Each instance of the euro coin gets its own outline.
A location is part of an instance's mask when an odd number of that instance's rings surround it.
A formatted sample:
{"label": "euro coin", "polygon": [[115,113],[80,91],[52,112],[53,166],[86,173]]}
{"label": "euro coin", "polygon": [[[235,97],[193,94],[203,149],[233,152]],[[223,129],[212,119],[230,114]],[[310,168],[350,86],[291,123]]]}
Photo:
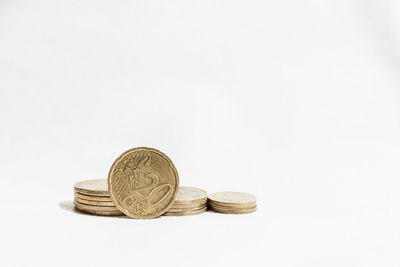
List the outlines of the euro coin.
{"label": "euro coin", "polygon": [[81,209],[95,211],[100,211],[115,212],[119,210],[114,207],[104,206],[98,206],[83,204],[76,201],[74,201],[74,206],[77,207]]}
{"label": "euro coin", "polygon": [[110,169],[108,177],[108,188],[110,197],[117,208],[126,215],[132,218],[142,219],[146,219],[158,217],[170,208],[173,204],[177,196],[179,185],[179,179],[177,170],[171,160],[164,153],[152,148],[139,147],[128,150],[115,160]]}
{"label": "euro coin", "polygon": [[216,207],[214,207],[210,206],[211,210],[221,213],[230,214],[243,214],[255,212],[257,209],[257,207],[256,206],[252,208],[246,209],[223,209]]}
{"label": "euro coin", "polygon": [[247,193],[237,192],[217,192],[219,193],[214,193],[209,196],[209,201],[215,203],[215,204],[240,206],[241,205],[247,205],[256,204],[256,200],[255,196],[252,195]]}
{"label": "euro coin", "polygon": [[79,182],[74,185],[74,190],[79,193],[87,195],[98,196],[109,196],[108,189],[107,180],[105,179],[96,179],[92,180],[88,180]]}
{"label": "euro coin", "polygon": [[118,210],[116,211],[101,211],[89,210],[75,206],[75,210],[77,210],[79,212],[85,213],[93,215],[104,216],[120,216],[124,215],[123,213]]}
{"label": "euro coin", "polygon": [[75,191],[74,194],[75,197],[81,199],[92,201],[109,202],[113,203],[112,202],[111,198],[108,196],[94,196],[82,194],[78,192]]}
{"label": "euro coin", "polygon": [[115,207],[114,203],[110,201],[106,202],[102,201],[93,201],[89,200],[81,199],[77,197],[76,196],[74,200],[79,203],[84,204],[95,206],[101,206],[112,207],[116,208]]}
{"label": "euro coin", "polygon": [[174,204],[182,204],[199,203],[206,202],[207,200],[207,192],[201,189],[192,187],[179,187],[178,193],[175,201]]}
{"label": "euro coin", "polygon": [[184,216],[195,215],[205,212],[207,209],[207,207],[204,207],[204,208],[197,210],[192,211],[178,212],[170,212],[168,211],[163,214],[163,215],[168,216]]}

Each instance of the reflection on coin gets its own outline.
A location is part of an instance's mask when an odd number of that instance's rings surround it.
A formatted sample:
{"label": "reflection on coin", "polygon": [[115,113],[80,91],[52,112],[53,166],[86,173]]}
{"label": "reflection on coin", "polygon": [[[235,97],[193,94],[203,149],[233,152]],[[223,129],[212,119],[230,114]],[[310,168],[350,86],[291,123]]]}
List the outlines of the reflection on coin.
{"label": "reflection on coin", "polygon": [[196,215],[204,212],[208,209],[207,208],[206,206],[205,208],[203,208],[199,210],[192,211],[178,212],[170,212],[168,211],[163,214],[163,215],[170,216],[181,216]]}
{"label": "reflection on coin", "polygon": [[81,209],[95,211],[101,211],[114,212],[119,210],[114,207],[98,206],[89,205],[80,203],[76,201],[74,201],[74,206],[79,208]]}
{"label": "reflection on coin", "polygon": [[82,194],[81,194],[78,192],[74,192],[75,197],[80,198],[78,199],[83,199],[93,201],[110,202],[112,203],[112,201],[110,197],[108,196],[93,196]]}
{"label": "reflection on coin", "polygon": [[179,186],[179,179],[177,171],[171,160],[164,154],[156,149],[141,147],[129,150],[123,153],[113,164],[110,169],[108,177],[108,186],[110,196],[116,207],[129,217],[141,219],[158,217],[171,207],[175,200]]}
{"label": "reflection on coin", "polygon": [[80,212],[94,215],[105,216],[120,216],[124,215],[123,213],[118,210],[116,211],[99,211],[89,210],[75,206],[75,210],[79,211]]}
{"label": "reflection on coin", "polygon": [[82,194],[98,196],[109,196],[108,189],[107,180],[105,179],[93,179],[95,180],[90,180],[78,182],[74,186],[75,191],[80,193]]}
{"label": "reflection on coin", "polygon": [[76,196],[74,200],[79,203],[84,204],[96,206],[101,206],[115,207],[114,203],[110,201],[109,202],[95,201],[87,200],[78,198]]}
{"label": "reflection on coin", "polygon": [[201,189],[196,188],[192,187],[179,187],[178,193],[174,204],[196,202],[206,201],[207,199],[207,192]]}
{"label": "reflection on coin", "polygon": [[209,196],[209,201],[218,204],[223,204],[244,205],[255,204],[256,200],[255,196],[252,195],[247,193],[237,192],[217,192],[219,193],[214,193]]}

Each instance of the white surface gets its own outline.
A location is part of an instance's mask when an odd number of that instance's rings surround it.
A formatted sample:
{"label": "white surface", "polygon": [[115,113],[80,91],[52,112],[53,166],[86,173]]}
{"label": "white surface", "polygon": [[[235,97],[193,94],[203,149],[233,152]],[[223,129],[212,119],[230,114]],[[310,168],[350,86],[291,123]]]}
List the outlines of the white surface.
{"label": "white surface", "polygon": [[[117,1],[11,1],[1,0],[0,5],[0,146],[1,178],[0,266],[149,266],[191,266],[399,266],[400,234],[400,134],[399,89],[400,54],[399,49],[400,7],[397,1],[239,1],[233,0]],[[182,185],[200,187],[208,191],[233,190],[253,193],[258,197],[259,209],[255,214],[239,216],[208,213],[190,217],[172,217],[144,221],[79,215],[70,210],[74,182],[84,179],[105,177],[114,159],[127,149],[137,146],[151,146],[161,150],[171,157],[178,169]]]}

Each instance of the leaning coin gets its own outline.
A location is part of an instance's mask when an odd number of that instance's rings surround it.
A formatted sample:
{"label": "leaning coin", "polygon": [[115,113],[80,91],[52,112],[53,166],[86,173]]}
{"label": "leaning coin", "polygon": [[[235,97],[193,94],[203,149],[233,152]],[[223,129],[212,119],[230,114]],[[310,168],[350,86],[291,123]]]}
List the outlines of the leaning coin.
{"label": "leaning coin", "polygon": [[89,200],[81,199],[77,197],[76,196],[74,200],[79,203],[84,204],[95,206],[100,206],[105,207],[103,206],[112,207],[116,208],[115,207],[114,203],[110,201],[109,202],[97,201],[93,201]]}
{"label": "leaning coin", "polygon": [[93,215],[104,216],[120,216],[124,215],[123,213],[118,210],[119,211],[99,211],[89,210],[77,207],[78,206],[75,206],[75,210],[77,210],[79,212],[85,213]]}
{"label": "leaning coin", "polygon": [[236,205],[234,206],[247,205],[256,204],[256,200],[255,196],[252,195],[247,193],[237,192],[217,192],[219,193],[214,193],[212,194],[208,197],[210,202],[214,202],[216,204],[220,204],[222,205],[227,204]]}
{"label": "leaning coin", "polygon": [[112,202],[111,198],[108,196],[92,196],[79,193],[75,191],[74,194],[74,195],[76,198],[88,200],[93,201],[110,202]]}
{"label": "leaning coin", "polygon": [[74,185],[74,190],[79,193],[84,194],[98,196],[109,196],[108,189],[107,180],[105,179],[96,179],[92,180],[88,180],[79,182]]}
{"label": "leaning coin", "polygon": [[80,203],[76,201],[74,201],[74,206],[79,208],[82,209],[96,211],[110,211],[112,212],[117,211],[119,210],[114,207],[104,206],[96,206],[84,204]]}
{"label": "leaning coin", "polygon": [[110,196],[116,207],[129,217],[140,219],[145,219],[158,217],[171,207],[175,200],[179,186],[179,179],[177,170],[170,159],[164,154],[156,149],[141,147],[131,149],[123,153],[113,164],[110,169],[108,177],[108,188]]}

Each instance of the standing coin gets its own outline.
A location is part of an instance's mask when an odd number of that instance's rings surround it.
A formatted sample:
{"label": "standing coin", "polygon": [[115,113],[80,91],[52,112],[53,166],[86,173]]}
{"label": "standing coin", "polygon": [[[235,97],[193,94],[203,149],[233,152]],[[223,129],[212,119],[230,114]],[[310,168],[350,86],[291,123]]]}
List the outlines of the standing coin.
{"label": "standing coin", "polygon": [[177,171],[171,160],[164,153],[152,148],[138,147],[140,148],[134,148],[123,153],[113,164],[110,169],[108,177],[108,188],[110,196],[116,207],[126,215],[132,218],[144,219],[158,217],[171,207],[175,200],[179,186],[179,179]]}

